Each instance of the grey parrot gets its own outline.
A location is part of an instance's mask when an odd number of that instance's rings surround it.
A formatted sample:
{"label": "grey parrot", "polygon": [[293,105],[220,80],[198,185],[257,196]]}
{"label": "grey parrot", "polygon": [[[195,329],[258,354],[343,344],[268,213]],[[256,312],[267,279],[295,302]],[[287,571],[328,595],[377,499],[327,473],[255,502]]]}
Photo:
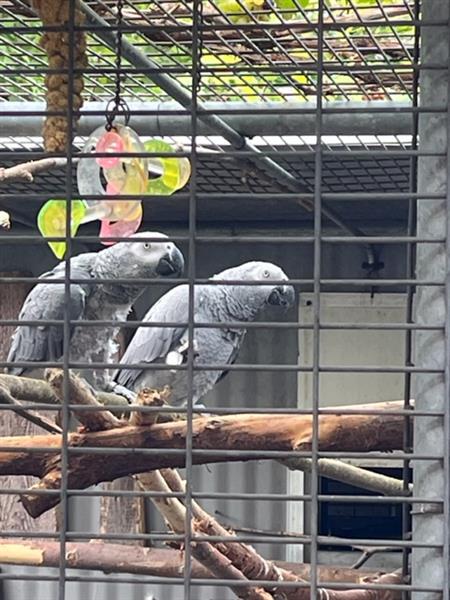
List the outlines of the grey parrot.
{"label": "grey parrot", "polygon": [[[118,321],[118,326],[77,326],[72,324],[70,332],[70,360],[74,362],[93,363],[107,363],[112,361],[117,351],[116,337],[119,330],[119,323],[125,321],[133,304],[146,287],[143,283],[94,283],[96,279],[126,279],[155,278],[180,275],[184,268],[184,260],[181,251],[161,233],[141,232],[131,237],[132,241],[123,241],[97,252],[84,253],[70,259],[70,279],[86,280],[86,283],[71,283],[70,288],[70,298],[65,298],[65,284],[39,283],[29,292],[18,318],[24,321],[63,320],[67,305],[71,321],[88,320],[94,322],[100,320]],[[20,325],[14,332],[7,362],[27,362],[60,361],[63,353],[64,325],[49,325],[43,324],[38,326]],[[113,391],[128,397],[127,391],[114,383],[108,369],[78,369],[79,374],[96,390]],[[53,270],[42,275],[43,279],[64,279],[66,262],[61,262]],[[10,374],[37,375],[36,370],[11,365],[7,370]],[[155,238],[162,241],[145,242],[141,238]]]}
{"label": "grey parrot", "polygon": [[[267,305],[287,307],[294,303],[295,295],[293,286],[281,283],[289,279],[281,268],[269,262],[249,262],[225,270],[210,279],[214,280],[262,281],[254,285],[220,285],[197,284],[194,288],[194,322],[210,323],[241,322],[243,327],[207,328],[195,328],[193,339],[194,360],[196,365],[209,364],[231,365],[236,359],[246,333],[245,323],[253,321]],[[116,382],[136,392],[145,387],[159,389],[167,385],[171,389],[170,403],[174,406],[184,406],[188,401],[188,376],[186,370],[127,369],[125,365],[139,363],[179,365],[186,361],[188,345],[188,331],[185,326],[169,327],[139,327],[120,362],[123,366],[115,375]],[[144,318],[144,322],[157,322],[188,323],[189,286],[184,284],[171,289],[152,306]],[[196,370],[193,377],[193,403],[197,403],[228,371]]]}

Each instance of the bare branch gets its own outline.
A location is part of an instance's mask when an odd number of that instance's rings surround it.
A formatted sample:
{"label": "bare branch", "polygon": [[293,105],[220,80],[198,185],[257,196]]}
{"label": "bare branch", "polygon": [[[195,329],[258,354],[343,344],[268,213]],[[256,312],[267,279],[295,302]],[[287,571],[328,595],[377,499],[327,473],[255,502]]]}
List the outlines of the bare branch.
{"label": "bare branch", "polygon": [[[247,577],[222,553],[214,546],[207,542],[195,542],[192,546],[192,555],[211,572],[215,577],[233,580],[248,581]],[[178,498],[156,497],[151,499],[169,526],[175,533],[184,533],[187,519],[185,506]],[[168,493],[172,491],[161,472],[154,471],[137,476],[137,480],[140,487],[145,490]],[[231,582],[230,587],[238,597],[248,600],[272,600],[272,596],[262,589],[251,587],[234,587]],[[193,531],[202,531],[201,524],[194,521],[190,525]]]}
{"label": "bare branch", "polygon": [[[68,385],[71,403],[83,406],[99,406],[99,411],[73,411],[77,418],[85,427],[88,431],[100,431],[119,427],[125,423],[121,421],[110,412],[104,409],[102,404],[100,404],[93,393],[82,379],[70,372]],[[61,369],[47,369],[45,373],[46,380],[62,403],[64,393],[64,371]]]}
{"label": "bare branch", "polygon": [[[305,579],[287,569],[278,567],[272,562],[261,557],[251,546],[241,543],[233,532],[228,531],[200,507],[194,500],[191,504],[194,517],[192,525],[194,535],[192,551],[194,556],[216,576],[243,581],[273,581],[273,585],[266,589],[229,585],[239,598],[258,599],[282,598],[286,600],[309,600],[310,590]],[[394,589],[380,591],[371,589],[343,590],[331,590],[321,587],[318,591],[318,599],[327,598],[334,600],[397,600],[401,594]],[[166,469],[161,472],[142,475],[138,478],[143,488],[167,493],[171,491],[185,492],[185,483],[176,471]],[[178,498],[155,498],[153,500],[169,524],[178,533],[183,533],[186,522],[186,510]],[[195,533],[223,537],[222,541],[213,543],[196,541]],[[385,583],[397,584],[401,581],[398,574],[389,574]],[[359,582],[384,582],[378,574],[373,579],[361,578]],[[297,582],[299,586],[283,587],[279,582]]]}
{"label": "bare branch", "polygon": [[[86,448],[85,452],[71,453],[68,466],[69,486],[80,489],[128,475],[169,467],[184,467],[187,430],[186,420],[139,427],[128,426],[97,432],[79,432],[69,434],[68,442],[70,447]],[[310,415],[286,415],[245,414],[216,417],[203,417],[193,420],[193,448],[208,451],[193,455],[195,465],[216,462],[245,461],[264,458],[264,451],[310,451],[312,442],[312,419]],[[347,414],[340,407],[339,414],[322,414],[319,418],[319,448],[324,451],[331,450],[368,452],[375,450],[388,451],[402,448],[404,416],[395,414],[393,410],[402,408],[403,402],[366,405],[367,412],[360,408],[362,414]],[[11,452],[0,452],[0,475],[23,474],[34,475],[42,478],[41,489],[59,489],[61,476],[59,455],[48,451],[48,447],[60,451],[61,437],[57,436],[23,436],[1,439],[0,444],[11,448]],[[59,500],[57,496],[26,496],[23,501],[31,516],[38,516],[56,504]],[[89,448],[114,448],[114,460],[98,460],[98,453],[90,453]],[[138,453],[137,448],[166,449],[179,449],[180,453],[166,452]],[[220,450],[239,451],[235,454],[224,453]],[[381,410],[383,414],[371,414],[375,410]],[[27,450],[13,451],[16,446]]]}
{"label": "bare branch", "polygon": [[[167,549],[146,548],[128,545],[125,552],[124,545],[90,541],[92,542],[66,542],[67,567],[75,569],[99,570],[108,573],[123,573],[174,578],[184,578],[184,560],[183,553],[177,550]],[[12,540],[8,538],[0,538],[0,564],[23,565],[41,567],[58,567],[60,559],[60,545],[58,541],[42,540]],[[374,577],[381,573],[364,570],[354,570],[344,567],[326,566],[318,565],[319,579],[330,582],[337,581],[352,583],[360,583],[363,578]],[[288,568],[308,580],[310,564],[276,562],[280,568]],[[192,579],[207,579],[212,578],[211,572],[194,559],[192,565]]]}
{"label": "bare branch", "polygon": [[17,181],[34,182],[34,175],[57,168],[61,168],[65,167],[67,163],[67,159],[63,157],[59,158],[46,158],[35,161],[31,161],[24,163],[15,165],[11,167],[0,167],[0,183]]}
{"label": "bare branch", "polygon": [[18,415],[51,433],[61,433],[62,431],[60,427],[45,417],[36,415],[33,413],[22,408],[20,402],[12,396],[7,388],[0,384],[0,404],[4,404],[9,405],[11,409]]}
{"label": "bare branch", "polygon": [[[41,404],[51,404],[58,405],[62,401],[49,384],[42,380],[31,378],[4,374],[0,374],[0,386],[8,389],[10,394],[16,399],[22,402]],[[122,414],[129,405],[127,400],[122,396],[107,392],[96,391],[95,394],[98,401],[103,405],[117,406],[117,409],[111,409],[112,412],[116,412]]]}
{"label": "bare branch", "polygon": [[[137,405],[148,407],[161,407],[166,405],[170,396],[170,391],[167,386],[161,391],[145,388],[139,392],[136,401]],[[157,422],[160,415],[156,409],[155,412],[150,412],[134,411],[131,415],[129,421],[131,425],[138,426],[151,425]]]}
{"label": "bare branch", "polygon": [[[396,496],[409,495],[413,488],[411,483],[408,489],[404,488],[403,481],[398,479],[364,469],[344,462],[339,460],[322,458],[317,460],[318,473],[322,476],[385,495],[390,496]],[[312,460],[308,458],[291,458],[280,462],[292,470],[300,470],[308,472],[312,472]]]}

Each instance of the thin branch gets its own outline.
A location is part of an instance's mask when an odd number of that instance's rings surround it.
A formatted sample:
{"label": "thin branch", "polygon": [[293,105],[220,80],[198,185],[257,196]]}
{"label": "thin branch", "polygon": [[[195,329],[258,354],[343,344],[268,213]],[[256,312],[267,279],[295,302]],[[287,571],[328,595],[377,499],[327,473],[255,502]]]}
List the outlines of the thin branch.
{"label": "thin branch", "polygon": [[[205,542],[197,542],[194,534],[192,551],[194,556],[219,577],[245,581],[272,580],[274,585],[267,589],[230,586],[238,597],[249,599],[269,598],[282,598],[286,600],[309,600],[310,590],[306,580],[284,568],[279,568],[273,563],[262,558],[251,546],[241,543],[233,532],[228,531],[211,516],[203,510],[197,502],[192,501],[192,511],[194,518],[192,525],[193,533],[223,537],[223,541],[211,543]],[[400,598],[400,593],[394,590],[382,591],[369,589],[343,590],[331,590],[321,587],[318,591],[318,599],[343,600],[388,600]],[[144,489],[168,493],[170,491],[185,492],[185,483],[176,471],[166,469],[159,473],[151,473],[139,476],[138,480]],[[186,517],[185,508],[179,499],[167,498],[169,502],[175,501],[170,507],[160,498],[154,498],[155,503],[168,523],[178,533],[184,532]],[[371,582],[393,584],[401,583],[401,578],[397,573],[386,575],[378,575],[373,578],[361,578],[359,582]],[[280,582],[297,582],[300,586],[288,587],[280,586]]]}
{"label": "thin branch", "polygon": [[8,389],[10,394],[20,401],[39,404],[59,404],[60,400],[50,386],[43,380],[4,374],[0,374],[0,385]]}
{"label": "thin branch", "polygon": [[[412,484],[409,485],[409,489],[405,489],[403,481],[398,479],[364,469],[344,462],[339,460],[323,458],[317,460],[318,473],[322,476],[354,486],[359,487],[388,496],[396,496],[409,495],[413,490]],[[312,468],[312,460],[308,458],[290,458],[280,462],[292,470],[299,470],[307,472],[311,472]]]}
{"label": "thin branch", "polygon": [[0,183],[19,181],[32,182],[34,181],[34,176],[40,173],[48,171],[57,168],[62,168],[66,166],[67,162],[67,158],[61,157],[63,158],[46,158],[35,161],[31,161],[24,163],[15,165],[11,167],[0,167]]}
{"label": "thin branch", "polygon": [[0,384],[0,404],[9,405],[11,409],[18,415],[51,433],[61,433],[62,429],[55,423],[43,416],[39,416],[22,408],[21,403],[16,398],[12,396],[7,388]]}
{"label": "thin branch", "polygon": [[[233,580],[248,581],[243,573],[233,565],[232,561],[222,554],[218,549],[208,542],[195,542],[192,546],[192,555],[211,572],[215,577]],[[156,507],[163,516],[169,527],[176,533],[185,533],[186,517],[186,508],[178,498],[151,498]],[[155,471],[137,476],[138,485],[145,490],[163,492],[167,494],[172,491],[160,471]],[[229,587],[239,597],[246,600],[272,600],[272,596],[263,590],[255,587],[246,588],[242,587],[237,588],[230,583]],[[201,526],[195,521],[191,523],[192,531],[201,530]]]}
{"label": "thin branch", "polygon": [[371,548],[359,546],[352,546],[353,548],[362,552],[362,555],[358,559],[352,566],[351,568],[357,570],[362,566],[373,556],[378,553],[394,552],[398,549],[390,546],[370,547]]}

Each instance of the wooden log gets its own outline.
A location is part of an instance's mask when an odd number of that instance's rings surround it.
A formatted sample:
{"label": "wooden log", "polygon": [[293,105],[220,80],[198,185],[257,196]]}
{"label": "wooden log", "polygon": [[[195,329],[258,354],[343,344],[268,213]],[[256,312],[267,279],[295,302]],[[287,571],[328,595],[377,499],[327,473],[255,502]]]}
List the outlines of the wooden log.
{"label": "wooden log", "polygon": [[[124,424],[110,412],[104,409],[102,404],[97,400],[94,394],[83,380],[73,373],[68,373],[68,389],[71,403],[79,405],[81,409],[73,411],[78,420],[82,423],[87,430],[96,431],[111,429]],[[59,398],[61,403],[63,402],[64,390],[64,372],[62,369],[52,368],[46,370],[45,377],[48,383],[54,392]],[[93,411],[83,411],[82,406],[97,406],[99,410]]]}
{"label": "wooden log", "polygon": [[[71,448],[86,448],[85,452],[71,453],[69,457],[68,474],[69,487],[80,489],[128,475],[169,467],[185,467],[185,453],[140,453],[138,449],[186,449],[186,420],[138,427],[129,426],[98,432],[79,432],[69,434],[68,443]],[[193,421],[193,448],[209,451],[193,455],[193,463],[199,464],[260,459],[264,451],[310,451],[312,442],[312,419],[310,415],[286,415],[245,414],[222,417],[202,417]],[[384,410],[383,414],[358,414],[347,414],[343,411],[338,414],[322,414],[319,419],[319,448],[323,451],[390,451],[402,448],[404,417],[396,414],[392,409],[401,409],[402,402],[367,405],[369,411]],[[0,475],[32,475],[42,478],[39,489],[60,489],[60,458],[57,452],[61,445],[61,435],[42,435],[6,438],[0,439]],[[38,516],[56,504],[58,500],[57,496],[33,495],[31,491],[21,499],[31,516]],[[89,452],[89,448],[116,448],[114,456]],[[217,450],[240,450],[242,455],[217,454]],[[246,454],[247,451],[259,451],[260,455]]]}
{"label": "wooden log", "polygon": [[[66,542],[67,567],[77,569],[96,570],[108,573],[123,573],[174,578],[182,578],[184,574],[184,556],[181,551],[170,549],[161,549],[127,546],[125,553],[123,545],[99,542]],[[17,541],[6,538],[0,538],[0,564],[43,567],[58,567],[60,559],[60,545],[58,541],[42,540]],[[318,565],[319,581],[331,583],[335,582],[362,583],[368,579],[379,576],[383,573],[363,569],[359,570],[336,566]],[[309,579],[310,564],[286,563],[278,560],[277,566],[290,571],[307,580]],[[194,559],[192,565],[192,575],[194,579],[212,579],[211,573]]]}

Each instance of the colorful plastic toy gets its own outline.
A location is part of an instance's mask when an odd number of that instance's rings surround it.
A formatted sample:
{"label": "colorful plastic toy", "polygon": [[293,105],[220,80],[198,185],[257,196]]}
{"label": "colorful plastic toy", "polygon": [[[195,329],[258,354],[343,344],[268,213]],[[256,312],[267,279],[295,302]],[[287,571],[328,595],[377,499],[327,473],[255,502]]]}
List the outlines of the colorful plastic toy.
{"label": "colorful plastic toy", "polygon": [[[104,126],[97,128],[88,139],[82,151],[84,153],[122,153],[126,156],[108,156],[84,157],[79,160],[77,168],[77,177],[78,191],[81,198],[97,195],[105,196],[105,200],[73,200],[71,206],[71,236],[75,236],[80,225],[97,219],[101,220],[100,237],[127,237],[137,231],[142,220],[142,205],[140,200],[107,199],[108,196],[135,195],[170,195],[185,186],[191,174],[190,164],[188,158],[170,157],[153,157],[149,159],[126,155],[126,153],[162,152],[167,154],[176,151],[172,145],[162,140],[153,139],[143,144],[134,130],[124,125],[116,125],[108,132]],[[38,227],[43,237],[65,237],[67,204],[65,200],[51,199],[44,204],[38,215]],[[54,254],[60,259],[64,256],[66,248],[65,242],[48,242]],[[108,245],[116,243],[104,240],[103,244]]]}
{"label": "colorful plastic toy", "polygon": [[[147,195],[170,195],[182,188],[187,184],[191,174],[191,167],[188,158],[184,157],[160,157],[148,158],[150,172],[159,176],[149,178],[147,189]],[[159,139],[153,139],[144,143],[145,150],[150,153],[173,153],[176,149],[169,143]]]}

